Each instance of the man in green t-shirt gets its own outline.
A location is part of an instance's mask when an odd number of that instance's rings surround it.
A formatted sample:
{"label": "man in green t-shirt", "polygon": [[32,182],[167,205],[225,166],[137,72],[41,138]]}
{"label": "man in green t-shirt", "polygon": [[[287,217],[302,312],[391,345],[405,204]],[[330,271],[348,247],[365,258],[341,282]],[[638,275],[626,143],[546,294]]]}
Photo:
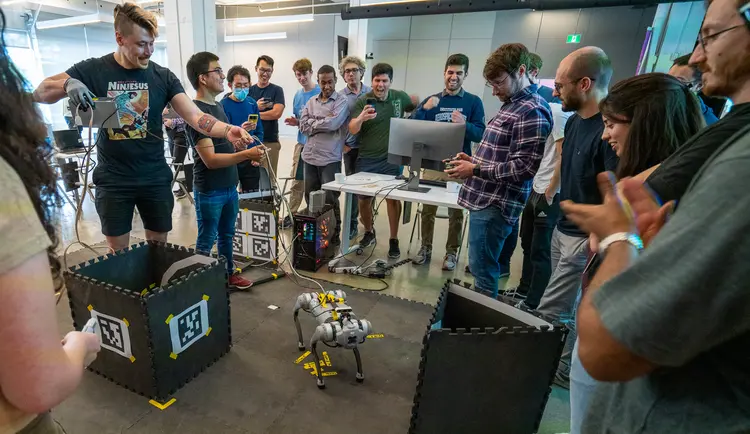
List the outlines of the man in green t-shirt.
{"label": "man in green t-shirt", "polygon": [[[384,174],[396,176],[401,175],[401,167],[387,162],[391,117],[403,118],[407,112],[413,111],[419,101],[419,97],[407,95],[404,91],[390,89],[393,76],[393,69],[390,64],[380,63],[372,68],[372,90],[359,98],[351,114],[352,118],[349,125],[350,134],[358,135],[359,147],[359,155],[356,165],[356,171]],[[395,259],[401,256],[397,237],[402,204],[396,200],[386,199],[390,229],[389,258]],[[366,231],[359,243],[360,247],[367,247],[375,242],[375,234],[373,226],[372,198],[360,196],[358,200],[361,219]]]}

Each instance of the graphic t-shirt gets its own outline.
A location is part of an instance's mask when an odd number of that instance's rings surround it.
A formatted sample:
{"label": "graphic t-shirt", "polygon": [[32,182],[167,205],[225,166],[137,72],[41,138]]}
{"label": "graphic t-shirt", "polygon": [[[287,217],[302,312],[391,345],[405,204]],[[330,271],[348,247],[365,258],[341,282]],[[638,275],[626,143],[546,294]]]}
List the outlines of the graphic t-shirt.
{"label": "graphic t-shirt", "polygon": [[[271,83],[267,86],[263,88],[259,88],[257,84],[250,87],[249,94],[255,101],[259,101],[262,97],[267,101],[271,101],[275,104],[280,104],[285,105],[284,91],[281,87]],[[265,142],[278,142],[278,120],[262,120]],[[261,109],[261,113],[272,109],[272,107],[268,109]]]}
{"label": "graphic t-shirt", "polygon": [[[360,150],[359,156],[367,158],[387,158],[391,118],[403,118],[407,112],[413,111],[415,107],[407,93],[403,91],[390,89],[384,101],[377,100],[375,105],[376,117],[364,122],[358,135],[359,146]],[[367,98],[377,99],[372,91],[359,98],[352,113],[351,118],[359,116],[367,104]]]}
{"label": "graphic t-shirt", "polygon": [[171,183],[172,174],[165,160],[162,118],[163,110],[173,97],[185,92],[178,78],[169,70],[151,61],[146,69],[127,69],[119,65],[111,53],[100,58],[94,58],[79,62],[66,71],[69,76],[84,83],[97,98],[113,98],[117,110],[115,114],[121,127],[100,132],[97,141],[97,164],[92,178],[98,188],[115,189],[119,187],[133,187]]}
{"label": "graphic t-shirt", "polygon": [[[579,204],[600,204],[602,200],[596,179],[598,174],[605,171],[615,171],[619,160],[615,152],[608,143],[601,138],[603,133],[604,125],[601,113],[583,120],[577,113],[570,117],[566,125],[562,147],[561,174],[560,201],[569,200]],[[580,230],[577,225],[566,218],[563,212],[557,226],[563,234],[575,237],[587,237],[586,233]]]}
{"label": "graphic t-shirt", "polygon": [[[215,153],[231,154],[235,152],[234,145],[224,138],[211,138],[189,126],[187,127],[186,132],[188,144],[193,150],[193,156],[194,164],[193,168],[194,180],[194,187],[196,191],[204,193],[217,190],[236,187],[238,183],[238,173],[236,165],[214,169],[209,169],[203,161],[195,148],[200,140],[208,138],[213,142]],[[229,123],[221,104],[211,105],[201,101],[194,100],[195,104],[205,113],[212,115],[221,122]]]}

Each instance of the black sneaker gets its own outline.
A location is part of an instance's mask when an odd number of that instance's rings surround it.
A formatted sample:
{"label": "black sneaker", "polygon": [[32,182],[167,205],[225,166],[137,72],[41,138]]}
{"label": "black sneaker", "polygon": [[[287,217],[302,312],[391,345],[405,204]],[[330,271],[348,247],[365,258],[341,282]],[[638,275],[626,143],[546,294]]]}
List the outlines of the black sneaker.
{"label": "black sneaker", "polygon": [[400,256],[399,242],[398,239],[390,239],[389,242],[389,246],[388,257],[391,259],[398,259]]}
{"label": "black sneaker", "polygon": [[290,216],[286,216],[283,220],[281,224],[281,229],[287,229],[292,227],[294,225]]}
{"label": "black sneaker", "polygon": [[369,231],[365,232],[363,236],[360,240],[358,244],[359,244],[360,248],[366,248],[375,243],[376,239],[375,233],[374,230],[373,231]]}
{"label": "black sneaker", "polygon": [[356,224],[353,224],[350,229],[349,238],[349,240],[351,240],[357,237],[358,233],[358,228]]}

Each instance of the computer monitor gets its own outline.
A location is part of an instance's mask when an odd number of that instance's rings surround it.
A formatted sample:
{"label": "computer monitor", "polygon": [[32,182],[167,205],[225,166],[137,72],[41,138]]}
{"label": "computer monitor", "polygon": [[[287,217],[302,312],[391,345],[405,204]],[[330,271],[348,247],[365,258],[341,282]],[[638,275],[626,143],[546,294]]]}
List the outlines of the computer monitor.
{"label": "computer monitor", "polygon": [[392,164],[409,165],[410,169],[409,183],[401,189],[412,191],[427,192],[429,188],[419,186],[420,173],[422,168],[437,170],[444,170],[443,160],[454,157],[458,153],[462,151],[466,125],[454,123],[392,118],[390,126],[388,157],[388,162]]}

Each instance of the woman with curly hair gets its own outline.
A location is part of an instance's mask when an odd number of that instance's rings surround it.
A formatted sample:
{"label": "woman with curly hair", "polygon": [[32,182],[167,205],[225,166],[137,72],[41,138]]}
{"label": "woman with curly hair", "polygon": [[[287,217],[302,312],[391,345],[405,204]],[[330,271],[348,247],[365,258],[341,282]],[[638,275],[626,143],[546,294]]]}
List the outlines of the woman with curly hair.
{"label": "woman with curly hair", "polygon": [[71,395],[80,383],[85,366],[93,361],[100,348],[99,337],[92,333],[70,332],[60,341],[55,309],[55,293],[62,287],[61,266],[55,252],[59,240],[51,219],[52,209],[58,205],[55,174],[47,163],[49,156],[45,148],[45,127],[35,110],[31,95],[25,92],[25,80],[9,58],[4,41],[5,15],[0,9],[0,144],[0,261],[0,372],[0,433],[56,433],[65,431],[50,417],[49,410]]}

